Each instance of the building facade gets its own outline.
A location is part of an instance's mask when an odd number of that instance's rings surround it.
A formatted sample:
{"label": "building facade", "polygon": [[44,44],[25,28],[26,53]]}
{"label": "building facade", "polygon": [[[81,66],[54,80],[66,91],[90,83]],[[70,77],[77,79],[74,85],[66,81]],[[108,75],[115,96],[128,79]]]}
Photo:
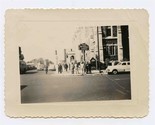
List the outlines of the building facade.
{"label": "building facade", "polygon": [[103,51],[103,55],[102,57],[104,61],[108,58],[110,60],[118,60],[116,61],[130,60],[129,49],[129,39],[128,26],[124,26],[126,25],[122,26],[101,26],[102,34],[102,39],[101,43],[102,41]]}
{"label": "building facade", "polygon": [[80,62],[81,60],[82,62],[84,54],[83,56],[82,50],[81,52],[78,47],[81,43],[86,43],[89,47],[89,49],[85,54],[86,61],[90,61],[92,58],[104,63],[106,59],[111,60],[118,60],[116,61],[130,60],[129,47],[129,37],[128,26],[126,25],[115,25],[111,26],[102,26],[84,27],[78,27],[74,35],[73,40],[73,49],[75,53],[75,59]]}
{"label": "building facade", "polygon": [[88,61],[93,57],[96,58],[97,50],[97,31],[96,27],[78,27],[74,35],[73,40],[73,49],[75,52],[75,56],[77,61],[79,62],[84,61],[84,55],[82,51],[80,50],[79,49],[79,45],[83,43],[85,43],[89,46],[89,50],[86,50],[85,53],[85,60]]}
{"label": "building facade", "polygon": [[76,60],[75,51],[74,53],[73,49],[64,49],[64,59],[65,63],[70,64],[71,62]]}

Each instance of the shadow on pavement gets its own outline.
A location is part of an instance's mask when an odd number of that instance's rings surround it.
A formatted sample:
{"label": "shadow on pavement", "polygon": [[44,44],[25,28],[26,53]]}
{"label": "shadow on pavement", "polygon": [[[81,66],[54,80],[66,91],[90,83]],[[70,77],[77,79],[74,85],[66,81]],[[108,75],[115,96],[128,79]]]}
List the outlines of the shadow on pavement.
{"label": "shadow on pavement", "polygon": [[130,74],[130,72],[119,72],[121,73],[117,73],[120,74]]}
{"label": "shadow on pavement", "polygon": [[116,74],[109,73],[108,75],[119,75],[130,74],[130,72],[120,72]]}
{"label": "shadow on pavement", "polygon": [[24,74],[33,74],[39,72],[35,70],[30,71],[32,70],[28,71]]}
{"label": "shadow on pavement", "polygon": [[21,85],[20,89],[22,90],[28,86],[26,85]]}

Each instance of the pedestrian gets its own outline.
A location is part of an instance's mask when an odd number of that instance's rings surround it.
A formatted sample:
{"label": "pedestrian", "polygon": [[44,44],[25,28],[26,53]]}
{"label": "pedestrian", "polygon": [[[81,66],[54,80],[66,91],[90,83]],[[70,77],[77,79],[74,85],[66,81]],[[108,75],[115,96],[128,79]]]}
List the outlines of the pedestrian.
{"label": "pedestrian", "polygon": [[66,71],[68,71],[68,64],[66,62]]}
{"label": "pedestrian", "polygon": [[74,67],[75,70],[76,75],[77,73],[77,63],[75,63],[74,65],[75,69]]}
{"label": "pedestrian", "polygon": [[58,67],[58,73],[60,74],[62,71],[62,66],[59,62]]}
{"label": "pedestrian", "polygon": [[86,66],[86,74],[88,74],[89,68],[89,63],[87,61]]}
{"label": "pedestrian", "polygon": [[58,64],[58,75],[60,72],[60,64]]}
{"label": "pedestrian", "polygon": [[60,73],[61,75],[62,72],[62,67],[61,63],[59,67]]}
{"label": "pedestrian", "polygon": [[45,69],[46,75],[48,72],[48,65],[46,65]]}
{"label": "pedestrian", "polygon": [[71,66],[70,62],[68,66],[69,70],[71,70]]}
{"label": "pedestrian", "polygon": [[78,74],[79,74],[79,63],[75,63],[75,73]]}
{"label": "pedestrian", "polygon": [[91,73],[91,63],[89,62],[88,68],[90,75]]}
{"label": "pedestrian", "polygon": [[76,66],[76,74],[79,74],[80,63],[78,62]]}
{"label": "pedestrian", "polygon": [[67,73],[68,69],[68,66],[66,62],[64,66],[64,67]]}
{"label": "pedestrian", "polygon": [[81,62],[81,65],[82,75],[86,74],[85,73],[85,63],[83,62]]}
{"label": "pedestrian", "polygon": [[75,66],[73,62],[71,64],[71,73],[74,74],[74,70]]}
{"label": "pedestrian", "polygon": [[59,62],[58,67],[58,73],[61,74],[62,72],[62,66]]}

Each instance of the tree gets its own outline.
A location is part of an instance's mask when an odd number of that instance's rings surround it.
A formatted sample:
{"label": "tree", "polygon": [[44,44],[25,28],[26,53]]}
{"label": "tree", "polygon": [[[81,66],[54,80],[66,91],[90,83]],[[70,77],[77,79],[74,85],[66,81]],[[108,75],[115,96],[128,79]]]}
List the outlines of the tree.
{"label": "tree", "polygon": [[19,60],[24,60],[24,55],[22,54],[21,47],[19,47]]}

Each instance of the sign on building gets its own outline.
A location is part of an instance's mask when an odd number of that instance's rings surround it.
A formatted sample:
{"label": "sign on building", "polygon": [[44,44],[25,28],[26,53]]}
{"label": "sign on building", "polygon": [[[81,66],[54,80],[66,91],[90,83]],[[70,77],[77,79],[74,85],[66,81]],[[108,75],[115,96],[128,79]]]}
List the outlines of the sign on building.
{"label": "sign on building", "polygon": [[89,50],[89,46],[85,43],[83,43],[79,45],[79,50]]}

